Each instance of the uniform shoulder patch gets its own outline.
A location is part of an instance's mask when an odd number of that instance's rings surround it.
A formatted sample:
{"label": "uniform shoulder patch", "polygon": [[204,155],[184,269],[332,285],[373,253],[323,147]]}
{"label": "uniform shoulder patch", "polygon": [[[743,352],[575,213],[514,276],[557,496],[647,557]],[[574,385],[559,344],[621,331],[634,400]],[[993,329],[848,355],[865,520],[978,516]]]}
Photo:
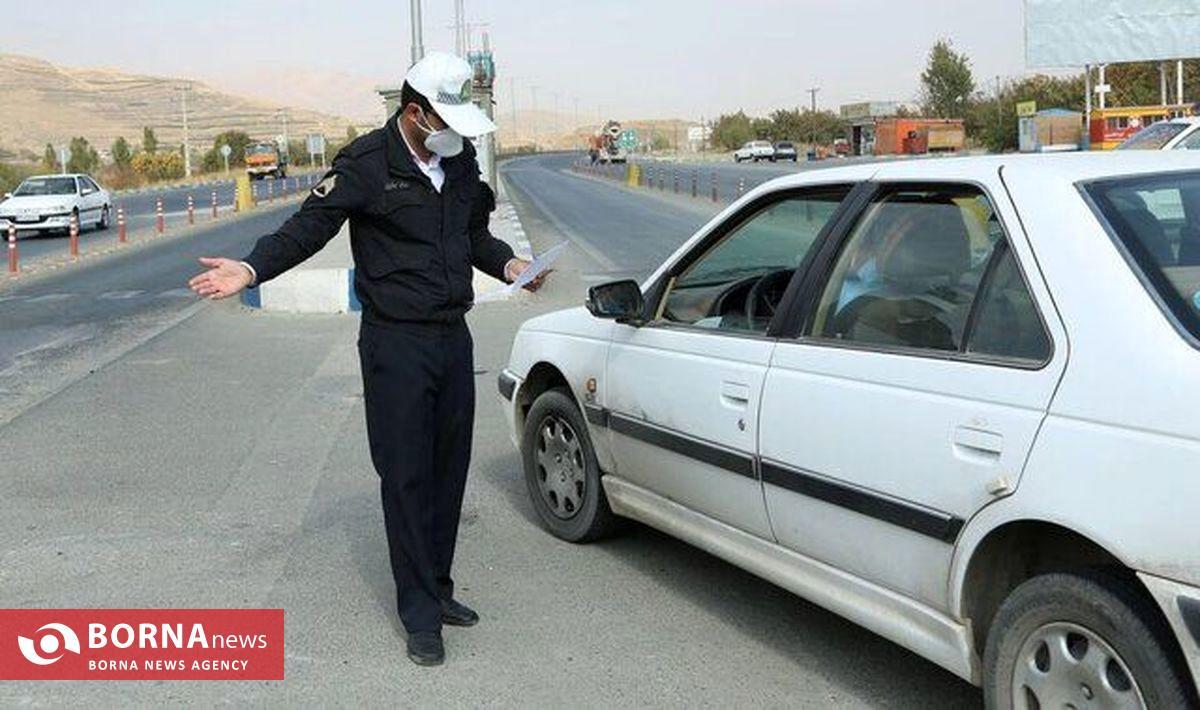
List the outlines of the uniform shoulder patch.
{"label": "uniform shoulder patch", "polygon": [[336,185],[337,177],[337,173],[330,174],[326,177],[312,189],[312,195],[319,198],[324,198],[333,191]]}

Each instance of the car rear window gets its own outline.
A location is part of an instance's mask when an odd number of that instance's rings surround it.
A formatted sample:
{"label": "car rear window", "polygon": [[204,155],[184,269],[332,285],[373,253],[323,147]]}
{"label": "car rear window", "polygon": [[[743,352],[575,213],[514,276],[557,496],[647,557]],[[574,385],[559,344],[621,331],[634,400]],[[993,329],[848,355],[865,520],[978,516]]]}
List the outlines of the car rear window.
{"label": "car rear window", "polygon": [[1084,187],[1094,202],[1100,215],[1123,246],[1131,263],[1175,320],[1195,338],[1200,339],[1200,171],[1186,171],[1098,181]]}
{"label": "car rear window", "polygon": [[1130,150],[1158,150],[1163,148],[1168,142],[1187,128],[1189,124],[1164,121],[1147,127],[1132,136],[1119,145],[1117,149]]}

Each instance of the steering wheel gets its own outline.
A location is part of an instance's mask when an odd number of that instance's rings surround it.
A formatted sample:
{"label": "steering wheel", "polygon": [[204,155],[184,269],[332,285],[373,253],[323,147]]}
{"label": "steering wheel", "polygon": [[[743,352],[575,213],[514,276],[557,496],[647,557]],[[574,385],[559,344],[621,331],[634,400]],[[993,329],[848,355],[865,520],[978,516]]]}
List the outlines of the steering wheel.
{"label": "steering wheel", "polygon": [[748,323],[753,324],[760,318],[769,320],[775,315],[777,307],[783,296],[784,292],[794,273],[794,269],[783,269],[766,273],[757,280],[751,288],[745,300],[745,312]]}

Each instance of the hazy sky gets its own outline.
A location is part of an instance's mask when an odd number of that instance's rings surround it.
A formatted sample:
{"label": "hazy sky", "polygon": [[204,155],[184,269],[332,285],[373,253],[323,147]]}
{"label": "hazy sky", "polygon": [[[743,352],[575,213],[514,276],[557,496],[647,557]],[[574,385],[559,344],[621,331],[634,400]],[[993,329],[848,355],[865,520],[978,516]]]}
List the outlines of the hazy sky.
{"label": "hazy sky", "polygon": [[[740,108],[759,113],[783,105],[808,105],[807,87],[819,86],[818,102],[823,108],[858,100],[911,100],[929,47],[938,37],[948,37],[971,57],[978,83],[1023,73],[1022,0],[464,0],[469,21],[488,23],[500,77],[501,118],[508,109],[509,76],[515,77],[518,108],[528,109],[531,85],[537,85],[539,109],[552,109],[556,92],[560,112],[570,114],[578,97],[581,119],[602,113],[619,117],[697,117]],[[409,0],[209,0],[199,3],[170,0],[121,0],[98,7],[93,0],[60,0],[47,4],[25,0],[0,0],[6,27],[0,51],[36,56],[70,66],[105,66],[138,72],[205,78],[258,71],[307,70],[348,73],[377,83],[401,78],[410,54]],[[452,0],[424,0],[426,49],[453,49]],[[81,31],[86,41],[70,38]]]}

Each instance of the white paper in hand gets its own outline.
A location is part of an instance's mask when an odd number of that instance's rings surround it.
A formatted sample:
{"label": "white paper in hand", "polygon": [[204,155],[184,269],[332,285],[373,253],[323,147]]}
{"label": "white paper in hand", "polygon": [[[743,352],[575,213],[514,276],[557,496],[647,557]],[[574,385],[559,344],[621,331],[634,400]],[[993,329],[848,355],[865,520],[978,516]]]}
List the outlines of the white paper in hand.
{"label": "white paper in hand", "polygon": [[548,249],[535,257],[528,267],[510,284],[501,289],[480,295],[475,298],[475,303],[479,303],[506,299],[534,280],[538,276],[547,270],[561,255],[564,250],[568,247],[569,243],[564,241]]}

